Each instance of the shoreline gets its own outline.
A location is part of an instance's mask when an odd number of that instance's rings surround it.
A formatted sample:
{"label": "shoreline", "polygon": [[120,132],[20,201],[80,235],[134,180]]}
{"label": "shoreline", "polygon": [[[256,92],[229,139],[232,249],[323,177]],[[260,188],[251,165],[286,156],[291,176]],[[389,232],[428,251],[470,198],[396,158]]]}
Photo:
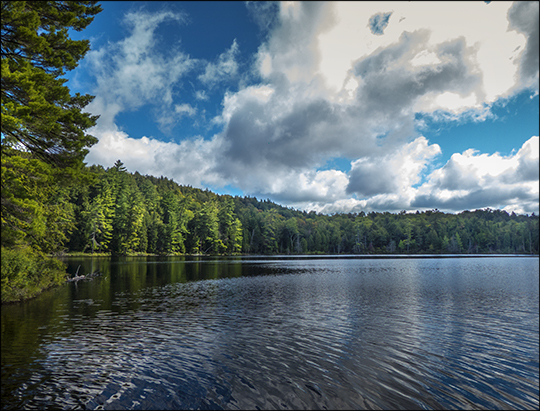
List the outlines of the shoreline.
{"label": "shoreline", "polygon": [[175,257],[270,257],[293,258],[309,257],[360,258],[413,258],[417,257],[436,258],[459,258],[463,257],[467,258],[478,257],[539,257],[540,255],[536,253],[461,253],[457,254],[417,253],[402,254],[400,253],[390,253],[380,254],[376,253],[370,254],[280,254],[189,254],[185,253],[181,254],[163,254],[141,253],[129,253],[125,255],[113,255],[109,253],[86,253],[76,252],[49,256],[58,258],[83,257]]}

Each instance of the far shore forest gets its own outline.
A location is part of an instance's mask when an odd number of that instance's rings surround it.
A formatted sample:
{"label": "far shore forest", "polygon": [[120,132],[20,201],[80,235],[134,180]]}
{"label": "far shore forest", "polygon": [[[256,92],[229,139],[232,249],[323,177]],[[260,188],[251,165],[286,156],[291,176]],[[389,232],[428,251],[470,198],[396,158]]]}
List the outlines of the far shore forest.
{"label": "far shore forest", "polygon": [[412,213],[357,213],[326,215],[295,210],[278,205],[268,200],[261,201],[256,198],[221,195],[188,186],[182,186],[167,178],[128,173],[119,159],[115,165],[107,169],[100,166],[89,167],[88,172],[93,178],[91,184],[75,186],[64,192],[64,198],[60,203],[64,209],[64,246],[53,251],[62,252],[109,253],[116,256],[134,253],[169,254],[327,254],[444,253],[539,253],[539,230],[538,217],[509,214],[504,211],[488,209],[449,215],[436,210]]}
{"label": "far shore forest", "polygon": [[48,231],[38,247],[47,254],[89,253],[104,253],[112,255],[153,254],[163,255],[190,254],[214,255],[219,254],[405,254],[516,253],[539,254],[539,216],[510,214],[504,211],[487,209],[450,214],[435,210],[410,213],[368,212],[327,215],[297,210],[248,196],[244,197],[216,194],[211,191],[180,185],[170,179],[127,172],[119,159],[114,165],[106,169],[101,166],[85,167],[83,180],[67,187],[57,184],[54,178],[44,178],[33,188],[47,192],[43,196],[42,224]]}
{"label": "far shore forest", "polygon": [[90,49],[90,40],[71,40],[69,30],[83,31],[102,10],[97,1],[1,1],[1,8],[1,203],[1,303],[19,301],[34,297],[43,290],[66,282],[66,266],[57,256],[72,253],[119,255],[142,254],[172,255],[177,254],[323,254],[516,253],[539,254],[539,221],[536,215],[517,215],[490,209],[448,214],[435,210],[412,213],[363,213],[326,215],[296,210],[251,197],[233,197],[178,184],[168,178],[129,173],[120,160],[107,167],[85,165],[85,157],[98,139],[86,132],[97,124],[98,117],[83,109],[95,98],[90,95],[72,94],[63,75],[74,68]]}

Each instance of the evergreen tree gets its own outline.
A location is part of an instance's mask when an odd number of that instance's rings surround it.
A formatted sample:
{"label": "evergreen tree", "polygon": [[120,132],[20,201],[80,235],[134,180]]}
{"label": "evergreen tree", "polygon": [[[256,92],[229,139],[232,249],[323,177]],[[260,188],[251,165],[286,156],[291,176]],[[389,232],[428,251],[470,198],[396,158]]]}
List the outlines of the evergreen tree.
{"label": "evergreen tree", "polygon": [[110,245],[113,234],[113,221],[115,214],[115,198],[112,187],[108,179],[103,178],[99,187],[99,191],[97,195],[92,201],[90,212],[87,217],[91,223],[92,229],[92,247],[97,251],[110,251]]}
{"label": "evergreen tree", "polygon": [[220,237],[225,247],[225,251],[229,254],[233,253],[237,246],[236,244],[238,240],[238,226],[236,222],[236,217],[234,211],[234,202],[230,196],[225,196],[222,200],[219,206],[218,218],[219,220],[219,229]]}
{"label": "evergreen tree", "polygon": [[164,194],[161,202],[162,216],[162,220],[163,224],[160,225],[160,234],[158,238],[158,249],[160,253],[168,254],[175,253],[181,253],[185,252],[184,237],[185,228],[181,220],[178,200],[173,191],[169,191]]}
{"label": "evergreen tree", "polygon": [[[188,252],[197,253],[234,254],[240,252],[252,254],[301,253],[391,253],[538,252],[538,217],[513,216],[494,210],[445,214],[434,210],[413,214],[402,212],[398,214],[387,213],[319,215],[284,208],[268,201],[260,202],[249,197],[243,199],[217,195],[190,187],[180,186],[168,179],[127,173],[120,161],[106,172],[97,172],[102,182],[84,190],[84,196],[72,196],[72,207],[77,219],[86,218],[84,239],[88,251],[94,229],[90,228],[93,215],[98,215],[95,233],[96,247],[108,244],[102,235],[108,232],[111,239],[116,235],[106,228],[114,217],[118,219],[122,215],[126,216],[125,252],[145,252],[169,254]],[[127,190],[126,204],[121,214],[116,215],[118,195],[122,193],[122,186]],[[102,211],[97,214],[93,207]]]}
{"label": "evergreen tree", "polygon": [[199,252],[205,254],[219,254],[225,251],[226,247],[220,237],[219,230],[219,220],[218,215],[219,211],[219,207],[216,201],[212,200],[202,204],[202,205],[194,220],[194,235],[196,239],[196,244]]}
{"label": "evergreen tree", "polygon": [[97,118],[81,110],[92,100],[93,96],[77,94],[72,97],[68,88],[64,85],[67,80],[61,78],[66,71],[74,69],[89,49],[89,40],[74,41],[69,38],[68,29],[80,31],[87,27],[102,7],[91,1],[74,2],[60,1],[1,1],[1,110],[2,156],[11,154],[21,146],[37,157],[60,166],[80,164],[88,152],[87,148],[98,141],[84,131],[95,124]]}
{"label": "evergreen tree", "polygon": [[243,238],[243,230],[241,221],[236,217],[231,228],[231,232],[229,240],[228,248],[228,252],[234,254],[242,252]]}
{"label": "evergreen tree", "polygon": [[2,159],[2,220],[1,241],[2,247],[14,247],[28,245],[37,251],[48,253],[60,251],[63,244],[67,239],[67,235],[75,228],[74,221],[74,208],[70,202],[68,194],[57,182],[61,177],[52,167],[45,163],[36,159],[31,159],[26,156],[10,156]]}
{"label": "evergreen tree", "polygon": [[[74,227],[73,210],[64,187],[75,178],[81,179],[80,172],[89,147],[97,142],[96,138],[87,134],[86,130],[95,125],[97,118],[82,110],[94,97],[87,95],[71,95],[63,76],[66,71],[74,69],[89,49],[89,40],[74,41],[69,38],[69,28],[81,32],[102,9],[95,2],[55,1],[1,1],[1,135],[2,175],[1,208],[2,254],[10,248],[10,263],[13,269],[2,269],[2,301],[19,298],[16,284],[27,284],[31,288],[45,287],[62,280],[57,270],[62,268],[62,263],[45,258],[42,254],[60,251]],[[34,261],[25,265],[26,269],[16,269],[18,255],[21,261]],[[38,272],[28,272],[30,265]]]}

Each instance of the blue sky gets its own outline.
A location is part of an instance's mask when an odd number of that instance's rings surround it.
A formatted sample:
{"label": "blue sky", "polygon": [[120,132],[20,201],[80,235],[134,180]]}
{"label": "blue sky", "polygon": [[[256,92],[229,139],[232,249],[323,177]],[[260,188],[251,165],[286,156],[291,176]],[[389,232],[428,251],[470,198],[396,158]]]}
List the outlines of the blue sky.
{"label": "blue sky", "polygon": [[71,36],[91,39],[91,51],[67,77],[71,90],[97,96],[86,110],[101,116],[90,133],[98,137],[85,162],[110,167],[119,158],[131,172],[171,178],[180,184],[210,189],[216,192],[267,198],[286,206],[325,213],[438,209],[449,213],[488,207],[538,215],[539,120],[538,71],[538,2],[188,2],[101,2],[103,10],[86,30]]}

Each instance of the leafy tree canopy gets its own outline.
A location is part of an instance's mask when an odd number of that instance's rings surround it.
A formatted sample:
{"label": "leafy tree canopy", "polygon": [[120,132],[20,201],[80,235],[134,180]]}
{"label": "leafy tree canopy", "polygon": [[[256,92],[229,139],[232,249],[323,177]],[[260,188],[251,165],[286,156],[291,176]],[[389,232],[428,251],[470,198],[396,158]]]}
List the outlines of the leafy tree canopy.
{"label": "leafy tree canopy", "polygon": [[94,97],[77,93],[73,97],[61,76],[67,71],[74,69],[90,48],[88,40],[75,41],[69,38],[68,28],[80,31],[87,27],[101,8],[95,1],[1,1],[1,106],[2,122],[1,129],[2,155],[12,155],[16,151],[24,151],[55,165],[64,167],[81,164],[90,146],[98,141],[84,131],[96,124],[97,117],[81,111]]}

